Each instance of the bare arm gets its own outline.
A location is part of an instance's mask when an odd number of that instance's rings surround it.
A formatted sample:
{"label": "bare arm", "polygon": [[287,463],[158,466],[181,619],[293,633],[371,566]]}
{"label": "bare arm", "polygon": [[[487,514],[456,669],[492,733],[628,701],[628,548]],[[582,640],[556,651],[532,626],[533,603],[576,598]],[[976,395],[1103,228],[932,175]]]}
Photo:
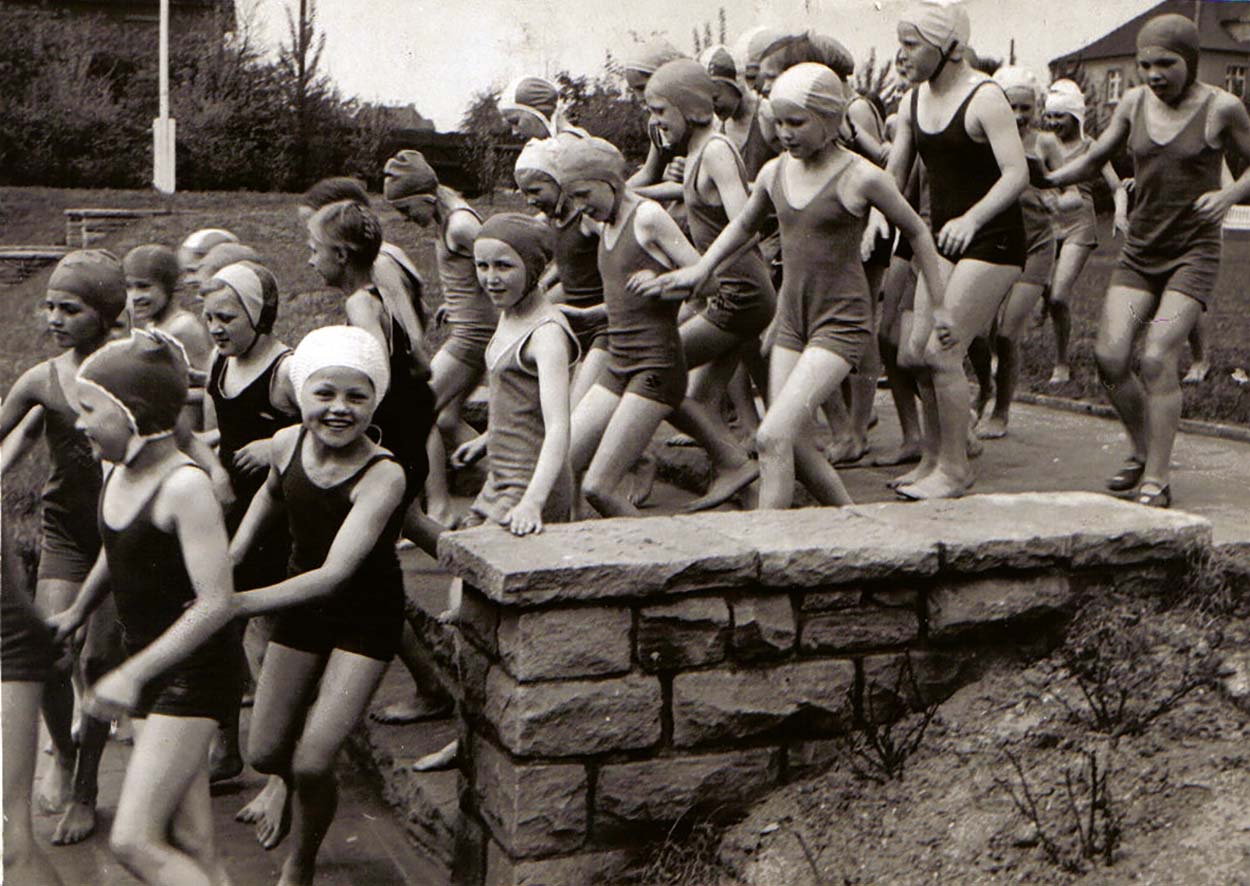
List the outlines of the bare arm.
{"label": "bare arm", "polygon": [[912,245],[914,257],[929,289],[931,305],[935,311],[942,309],[944,304],[944,283],[941,260],[928,225],[910,205],[895,185],[889,174],[875,169],[866,169],[862,179],[863,194],[869,204],[878,208],[889,222],[896,226]]}
{"label": "bare arm", "polygon": [[683,200],[683,185],[679,182],[664,181],[655,184],[642,186],[634,189],[638,195],[656,201],[668,202]]}
{"label": "bare arm", "polygon": [[[1077,183],[1098,175],[1127,140],[1131,126],[1130,106],[1135,107],[1135,102],[1143,97],[1135,90],[1131,90],[1126,98],[1117,105],[1107,127],[1087,152],[1071,160],[1059,169],[1049,174],[1048,179],[1054,186],[1063,186]],[[1136,94],[1136,99],[1128,99]]]}
{"label": "bare arm", "polygon": [[94,564],[74,600],[68,608],[49,617],[46,622],[55,630],[57,642],[62,642],[71,636],[86,620],[102,601],[105,595],[111,590],[106,553],[101,549]]}
{"label": "bare arm", "polygon": [[47,373],[56,369],[46,362],[29,369],[20,376],[0,405],[0,442],[4,441],[32,409],[41,405],[47,396],[46,385]]}
{"label": "bare arm", "polygon": [[878,121],[868,99],[852,100],[847,109],[847,118],[853,125],[855,145],[860,152],[879,166],[886,166],[890,153],[890,144],[880,139],[877,134]]}
{"label": "bare arm", "polygon": [[648,153],[643,165],[625,183],[632,189],[642,188],[660,182],[664,171],[664,163],[659,149],[652,140],[649,145]]}
{"label": "bare arm", "polygon": [[6,436],[0,446],[0,475],[4,474],[23,459],[36,444],[43,430],[44,410],[42,406],[37,405],[25,414],[10,434]]}
{"label": "bare arm", "polygon": [[546,324],[535,331],[524,351],[538,368],[540,406],[544,424],[544,436],[532,477],[520,501],[505,518],[505,522],[514,534],[520,535],[542,531],[542,512],[568,458],[570,426],[569,383],[570,347],[567,334],[554,324]]}
{"label": "bare arm", "polygon": [[[1245,157],[1250,157],[1250,117],[1243,104],[1230,96],[1226,98],[1221,94],[1217,111],[1221,128],[1220,135],[1224,144],[1233,146]],[[1250,166],[1237,180],[1214,191],[1201,195],[1193,204],[1201,217],[1210,221],[1222,220],[1224,216],[1233,205],[1245,201],[1250,194]],[[1227,175],[1227,164],[1224,168]]]}
{"label": "bare arm", "polygon": [[385,353],[389,353],[389,342],[387,334],[382,323],[383,307],[379,299],[374,298],[362,292],[357,292],[348,298],[345,304],[345,311],[349,325],[360,328],[370,333],[378,342]]}
{"label": "bare arm", "polygon": [[[699,172],[709,178],[714,186],[728,218],[732,219],[738,216],[745,208],[750,195],[737,161],[730,146],[720,139],[715,139],[705,148]],[[699,183],[695,182],[696,189]]]}
{"label": "bare arm", "polygon": [[297,428],[288,428],[279,431],[272,439],[270,448],[271,462],[265,482],[254,496],[230,543],[229,556],[234,565],[239,565],[255,542],[272,520],[284,511],[284,501],[282,496],[280,465],[286,464],[293,455],[298,433]]}
{"label": "bare arm", "polygon": [[472,256],[473,251],[473,243],[482,224],[468,208],[458,208],[452,212],[447,222],[446,231],[446,243],[455,253]]}

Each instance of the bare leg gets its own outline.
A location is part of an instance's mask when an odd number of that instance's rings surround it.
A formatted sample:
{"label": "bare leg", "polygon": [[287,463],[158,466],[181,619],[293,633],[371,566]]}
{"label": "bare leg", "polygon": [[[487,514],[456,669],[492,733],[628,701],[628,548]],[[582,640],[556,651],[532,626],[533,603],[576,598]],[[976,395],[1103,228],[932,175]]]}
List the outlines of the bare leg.
{"label": "bare leg", "polygon": [[1207,317],[1205,312],[1199,315],[1188,336],[1188,341],[1191,352],[1192,361],[1188,370],[1182,380],[1182,384],[1198,384],[1205,381],[1210,371],[1210,367],[1207,343],[1208,338]]}
{"label": "bare leg", "polygon": [[[925,478],[935,469],[938,459],[939,428],[937,408],[931,373],[926,363],[925,354],[927,343],[932,333],[932,310],[926,283],[922,277],[917,277],[913,310],[902,315],[902,330],[898,363],[915,380],[915,390],[921,406],[921,455],[916,467],[886,484],[892,488],[913,484]],[[953,265],[943,261],[942,269],[948,278]]]}
{"label": "bare leg", "polygon": [[[67,662],[62,662],[66,667],[58,667],[49,678],[43,694],[42,709],[44,719],[53,747],[52,766],[44,777],[38,800],[41,811],[48,813],[62,813],[70,803],[77,750],[71,734],[74,702],[74,693],[70,675],[72,666]],[[35,606],[40,615],[45,617],[64,610],[70,606],[80,587],[79,583],[56,579],[40,579],[36,587]]]}
{"label": "bare leg", "polygon": [[1147,454],[1141,485],[1152,483],[1165,489],[1170,481],[1170,461],[1181,414],[1182,398],[1177,372],[1181,347],[1202,314],[1201,303],[1176,291],[1166,291],[1145,334],[1140,361],[1140,369],[1147,398],[1146,418]]}
{"label": "bare leg", "polygon": [[993,412],[978,430],[978,436],[988,439],[1006,437],[1010,408],[1019,375],[1018,345],[1029,316],[1043,293],[1043,286],[1032,283],[1017,282],[1013,287],[1003,307],[996,340],[998,362],[995,387],[996,391]]}
{"label": "bare leg", "polygon": [[[574,477],[580,486],[583,475],[599,447],[605,430],[620,401],[620,396],[610,391],[602,385],[596,384],[590,389],[573,410],[571,421],[569,458]],[[581,495],[574,495],[576,510],[580,512],[584,510],[580,501]]]}
{"label": "bare leg", "polygon": [[628,470],[643,453],[659,425],[673,411],[668,405],[627,392],[620,400],[603,433],[602,439],[586,471],[583,483],[584,493],[591,506],[604,517],[625,516],[639,516],[640,512],[631,501],[615,491]]}
{"label": "bare leg", "polygon": [[968,359],[977,382],[977,392],[972,408],[975,419],[979,420],[986,406],[992,398],[994,391],[994,361],[997,335],[992,331],[988,334],[975,336],[968,348]]}
{"label": "bare leg", "polygon": [[1071,329],[1071,316],[1070,305],[1075,285],[1094,248],[1065,242],[1061,247],[1057,257],[1047,307],[1051,317],[1056,339],[1056,357],[1054,370],[1050,379],[1051,383],[1060,383],[1068,381],[1070,377],[1069,348]]}
{"label": "bare leg", "polygon": [[3,878],[9,882],[34,886],[61,886],[62,881],[34,837],[32,822],[32,790],[37,752],[39,713],[43,688],[41,683],[7,681],[0,684],[0,702],[4,713],[1,719],[3,768]]}
{"label": "bare leg", "polygon": [[438,419],[427,444],[429,471],[426,482],[427,511],[431,519],[444,526],[451,525],[453,515],[446,473],[447,458],[445,439],[450,429],[444,430],[443,425],[449,422],[453,428],[458,422],[458,411],[453,411],[444,416],[445,412],[471,392],[481,377],[482,367],[472,366],[450,355],[445,348],[438,350],[431,362],[431,374],[430,385],[435,395]]}
{"label": "bare leg", "polygon": [[916,277],[909,262],[896,258],[889,268],[883,287],[879,341],[879,352],[899,420],[902,440],[897,449],[874,456],[869,463],[874,466],[890,466],[918,461],[921,451],[921,432],[915,378],[899,365],[900,343],[909,340],[912,314],[910,310],[904,313],[902,309],[908,295],[916,287]]}
{"label": "bare leg", "polygon": [[1149,449],[1145,418],[1146,396],[1140,379],[1132,370],[1132,356],[1134,343],[1143,332],[1145,320],[1154,315],[1158,299],[1151,292],[1114,286],[1107,291],[1099,324],[1095,353],[1098,368],[1110,400],[1118,413],[1131,443],[1133,458],[1140,463],[1145,464]]}
{"label": "bare leg", "polygon": [[371,719],[381,723],[399,725],[448,716],[451,712],[451,704],[445,697],[433,673],[431,665],[427,662],[423,648],[410,622],[405,620],[398,653],[398,657],[413,679],[416,691],[411,699],[373,710],[370,714]]}
{"label": "bare leg", "polygon": [[216,847],[208,775],[202,772],[196,775],[175,812],[170,832],[170,838],[173,845],[195,859],[208,874],[214,886],[230,886],[231,880]]}
{"label": "bare leg", "polygon": [[575,370],[570,392],[570,403],[575,407],[594,384],[608,363],[609,359],[609,354],[606,348],[592,348],[589,352],[583,355]]}

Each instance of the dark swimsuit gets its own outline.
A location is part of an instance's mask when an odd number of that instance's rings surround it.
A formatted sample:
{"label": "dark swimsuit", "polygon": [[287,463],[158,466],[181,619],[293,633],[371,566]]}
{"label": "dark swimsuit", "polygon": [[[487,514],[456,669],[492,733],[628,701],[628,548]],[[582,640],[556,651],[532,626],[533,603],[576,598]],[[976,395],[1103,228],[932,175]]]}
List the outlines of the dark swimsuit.
{"label": "dark swimsuit", "polygon": [[[564,222],[553,219],[550,223],[555,234],[554,257],[566,303],[578,309],[603,305],[603,283],[598,266],[599,236],[585,233],[581,228],[582,215],[579,210]],[[605,316],[593,321],[571,318],[570,323],[583,355],[596,348],[603,349],[607,347],[607,321]]]}
{"label": "dark swimsuit", "polygon": [[1052,275],[1055,259],[1055,244],[1051,212],[1042,199],[1040,191],[1049,187],[1046,181],[1046,172],[1040,158],[1026,155],[1030,180],[1019,200],[1024,224],[1026,243],[1026,261],[1020,282],[1043,286],[1048,284]]}
{"label": "dark swimsuit", "polygon": [[[935,238],[947,222],[964,215],[985,196],[1001,177],[1001,171],[991,145],[973,141],[966,128],[966,111],[975,94],[984,86],[994,82],[986,79],[975,86],[964,99],[946,127],[937,133],[926,132],[919,124],[918,113],[919,87],[912,92],[911,115],[916,135],[916,147],[925,165],[930,187],[931,217],[930,226]],[[1013,202],[981,227],[961,254],[950,259],[956,261],[972,259],[993,264],[1024,267],[1026,254],[1023,216],[1018,202]]]}
{"label": "dark swimsuit", "polygon": [[48,397],[44,407],[44,435],[50,459],[50,472],[42,493],[41,524],[42,536],[40,558],[37,577],[41,579],[59,579],[79,583],[85,580],[98,555],[100,542],[96,513],[102,482],[101,468],[85,435],[75,427],[78,415],[65,397],[55,364],[48,361]]}
{"label": "dark swimsuit", "polygon": [[[162,479],[134,518],[121,530],[109,527],[103,516],[103,490],[98,511],[99,530],[107,556],[110,583],[117,610],[126,657],[133,657],[164,633],[196,600],[178,536],[161,530],[153,523],[152,508],[166,479]],[[223,629],[185,658],[145,686],[133,716],[141,718],[153,713],[181,717],[201,717],[225,721],[236,709],[242,675],[235,637]]]}
{"label": "dark swimsuit", "polygon": [[[388,662],[398,649],[404,618],[404,592],[402,575],[395,550],[404,515],[402,506],[395,509],[373,547],[351,578],[327,597],[279,611],[270,641],[303,652],[324,656],[337,649]],[[356,484],[379,461],[395,459],[388,451],[376,452],[349,477],[329,487],[320,487],[309,478],[301,461],[307,431],[302,427],[290,461],[281,475],[281,488],[287,514],[292,546],[288,575],[295,576],[321,567],[353,505],[351,497]]]}

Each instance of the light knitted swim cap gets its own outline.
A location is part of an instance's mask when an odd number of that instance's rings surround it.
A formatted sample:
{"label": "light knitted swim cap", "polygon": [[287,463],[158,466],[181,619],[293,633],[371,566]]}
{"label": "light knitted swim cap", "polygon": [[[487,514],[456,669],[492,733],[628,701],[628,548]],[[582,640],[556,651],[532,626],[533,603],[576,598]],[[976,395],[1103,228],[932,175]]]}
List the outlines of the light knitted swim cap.
{"label": "light knitted swim cap", "polygon": [[101,249],[71,251],[59,261],[49,279],[46,289],[69,293],[78,297],[85,304],[98,314],[102,329],[109,329],[125,308],[127,301],[126,284],[121,262],[111,252]]}
{"label": "light knitted swim cap", "polygon": [[514,176],[519,184],[528,173],[541,173],[554,180],[558,180],[558,155],[560,151],[558,137],[540,139],[530,139],[520,152],[514,166]]}
{"label": "light knitted swim cap", "polygon": [[937,48],[947,56],[958,47],[966,47],[970,39],[970,23],[966,8],[957,0],[920,0],[899,22],[912,25],[924,41]]}
{"label": "light knitted swim cap", "polygon": [[410,196],[435,194],[439,184],[437,174],[418,150],[405,149],[388,159],[384,167],[384,198],[389,201],[396,201]]}
{"label": "light knitted swim cap", "polygon": [[276,278],[267,268],[250,261],[241,261],[222,268],[213,275],[210,284],[219,283],[229,287],[238,298],[249,321],[258,334],[263,334],[270,332],[276,319],[278,304],[278,288]]}
{"label": "light knitted swim cap", "polygon": [[521,213],[507,212],[491,216],[481,226],[474,240],[496,240],[506,243],[522,258],[526,273],[525,289],[527,293],[535,287],[553,256],[553,234],[550,227],[536,218]]}
{"label": "light knitted swim cap", "polygon": [[848,101],[846,88],[842,80],[826,66],[815,63],[801,63],[783,72],[773,84],[769,100],[772,105],[789,103],[826,118],[841,119]]}
{"label": "light knitted swim cap", "polygon": [[106,344],[82,362],[77,375],[78,382],[98,389],[124,412],[137,441],[132,441],[133,452],[128,450],[125,461],[129,461],[144,442],[172,434],[180,412],[186,401],[188,386],[188,361],[180,342],[158,331],[134,329],[128,338]]}
{"label": "light knitted swim cap", "polygon": [[168,296],[172,296],[176,289],[181,272],[176,253],[164,245],[158,244],[145,244],[130,250],[123,259],[123,270],[126,276],[148,280],[156,282]]}
{"label": "light knitted swim cap", "polygon": [[733,53],[737,66],[745,74],[753,67],[757,68],[764,51],[775,42],[786,35],[784,31],[774,28],[760,26],[748,30],[742,34],[734,44]]}
{"label": "light knitted swim cap", "polygon": [[1079,133],[1083,137],[1086,112],[1086,105],[1085,98],[1080,88],[1074,81],[1067,79],[1062,79],[1054,82],[1050,85],[1045,101],[1045,113],[1071,114],[1077,121]]}
{"label": "light knitted swim cap", "polygon": [[618,192],[624,188],[625,176],[625,159],[619,150],[609,142],[597,137],[572,140],[561,150],[558,161],[558,181],[562,189],[567,190],[572,183],[584,180],[594,180],[607,182]]}
{"label": "light knitted swim cap", "polygon": [[200,280],[208,280],[224,267],[243,261],[261,263],[261,257],[255,249],[242,243],[222,243],[212,248],[203,258],[199,267]]}
{"label": "light knitted swim cap", "polygon": [[381,345],[371,333],[357,327],[335,325],[314,329],[303,338],[289,359],[289,375],[303,412],[305,399],[304,390],[310,377],[318,371],[330,367],[343,367],[361,372],[372,381],[375,394],[375,404],[381,401],[389,385],[389,363]]}
{"label": "light knitted swim cap", "polygon": [[1187,71],[1186,88],[1196,80],[1200,50],[1200,39],[1198,30],[1194,22],[1182,15],[1172,13],[1153,17],[1143,25],[1137,36],[1136,45],[1139,51],[1148,47],[1161,48],[1180,55],[1186,61]]}
{"label": "light knitted swim cap", "polygon": [[512,80],[505,88],[498,102],[498,108],[501,113],[508,111],[520,111],[528,113],[539,119],[550,135],[555,133],[553,119],[559,99],[559,89],[554,83],[541,77],[527,76]]}
{"label": "light knitted swim cap", "polygon": [[215,229],[211,228],[198,230],[187,236],[181,244],[181,248],[199,255],[203,255],[218,244],[229,242],[233,243],[238,242],[238,237],[226,229]]}
{"label": "light knitted swim cap", "polygon": [[1033,72],[1023,67],[1011,65],[1004,65],[995,72],[993,79],[1002,87],[1005,92],[1014,89],[1029,90],[1036,98],[1040,93],[1040,84]]}
{"label": "light knitted swim cap", "polygon": [[622,62],[621,66],[623,70],[632,70],[651,75],[666,63],[678,59],[688,57],[665,39],[657,39],[632,49]]}
{"label": "light knitted swim cap", "polygon": [[707,48],[699,55],[698,60],[704,67],[714,81],[728,83],[741,92],[743,87],[738,77],[738,66],[728,48],[723,45],[715,45]]}
{"label": "light knitted swim cap", "polygon": [[688,122],[706,124],[712,121],[715,84],[703,65],[693,59],[678,59],[662,65],[648,81],[645,92],[648,99],[659,98],[671,103]]}

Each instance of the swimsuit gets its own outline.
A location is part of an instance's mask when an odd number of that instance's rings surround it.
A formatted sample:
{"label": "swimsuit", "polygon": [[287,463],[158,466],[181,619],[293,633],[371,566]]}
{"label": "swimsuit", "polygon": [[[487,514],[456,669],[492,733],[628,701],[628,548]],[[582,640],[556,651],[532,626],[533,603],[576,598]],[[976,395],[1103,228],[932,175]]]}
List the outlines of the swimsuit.
{"label": "swimsuit", "polygon": [[44,682],[50,675],[58,652],[53,643],[53,632],[36,611],[31,598],[18,578],[23,567],[17,560],[16,546],[5,545],[4,556],[11,558],[14,562],[3,564],[4,574],[0,584],[0,678],[5,682]]}
{"label": "swimsuit", "polygon": [[[107,558],[110,584],[122,633],[122,642],[127,657],[132,657],[162,635],[196,600],[178,535],[159,529],[152,520],[153,504],[168,475],[159,483],[133,519],[122,529],[112,529],[103,516],[104,491],[100,495],[99,528]],[[242,674],[235,633],[223,629],[143,688],[134,716],[141,719],[149,714],[212,718],[224,723],[237,709]],[[189,461],[174,468],[170,474],[186,465],[200,469]]]}
{"label": "swimsuit", "polygon": [[[325,655],[337,649],[388,662],[398,649],[404,616],[404,587],[395,548],[405,511],[401,505],[393,512],[370,552],[348,581],[331,595],[278,612],[270,642],[312,654]],[[320,487],[307,475],[301,459],[307,430],[301,427],[292,458],[280,476],[292,545],[288,574],[294,576],[322,566],[341,527],[353,507],[351,497],[356,484],[376,462],[394,458],[388,451],[375,452],[355,473],[329,487]]]}
{"label": "swimsuit", "polygon": [[[603,285],[598,266],[598,235],[584,233],[581,226],[582,214],[577,212],[563,222],[553,219],[550,223],[555,234],[554,257],[566,303],[577,308],[586,308],[603,305]],[[594,349],[606,349],[608,336],[607,321],[603,316],[596,320],[584,320],[579,317],[569,320],[583,355]]]}
{"label": "swimsuit", "polygon": [[1026,244],[1026,261],[1020,281],[1044,287],[1050,282],[1055,260],[1055,243],[1050,210],[1042,201],[1040,189],[1047,187],[1044,168],[1039,158],[1027,156],[1030,182],[1022,193],[1019,201],[1024,224]]}
{"label": "swimsuit", "polygon": [[635,234],[635,217],[639,203],[621,223],[616,244],[609,247],[606,232],[601,236],[598,251],[598,262],[604,286],[604,299],[608,314],[610,363],[596,383],[620,397],[629,392],[677,409],[686,394],[687,371],[677,323],[680,301],[636,296],[626,291],[626,283],[636,271],[651,270],[658,275],[669,271],[640,245]]}
{"label": "swimsuit", "polygon": [[[745,340],[753,339],[770,324],[776,305],[776,296],[767,267],[757,244],[752,243],[720,266],[715,275],[717,284],[716,291],[707,297],[706,305],[700,312],[708,322],[720,329]],[[701,253],[706,251],[730,222],[724,206],[707,202],[699,193],[696,185],[702,160],[707,148],[712,143],[710,139],[697,154],[688,160],[683,189],[693,244]],[[711,137],[722,141],[732,151],[743,185],[748,185],[745,166],[728,136],[718,134]]]}
{"label": "swimsuit", "polygon": [[[918,112],[919,88],[912,92],[911,117],[915,127],[917,149],[928,173],[932,217],[930,225],[935,237],[948,221],[962,216],[985,196],[1002,176],[991,145],[974,141],[967,132],[965,119],[968,106],[977,92],[992,81],[986,79],[975,86],[960,105],[948,125],[937,133],[928,133],[919,125]],[[984,223],[963,252],[951,260],[973,259],[993,264],[1024,267],[1026,253],[1023,218],[1018,201],[1013,203]]]}
{"label": "swimsuit", "polygon": [[[473,257],[452,251],[446,242],[447,223],[440,226],[436,243],[436,258],[444,301],[447,308],[448,336],[441,348],[458,360],[476,369],[482,368],[485,350],[493,333],[498,317],[497,310],[478,284]],[[461,206],[452,210],[447,219],[459,211],[469,212],[480,222],[478,214],[469,206]]]}
{"label": "swimsuit", "polygon": [[[1056,242],[1060,248],[1067,243],[1093,249],[1098,245],[1097,222],[1093,193],[1093,183],[1086,181],[1078,185],[1082,198],[1082,206],[1067,210],[1059,210],[1055,213],[1053,221]],[[1086,153],[1093,146],[1093,140],[1085,136],[1070,152],[1065,154],[1065,163]]]}
{"label": "swimsuit", "polygon": [[[534,325],[510,343],[499,341],[498,331],[487,352],[491,418],[487,426],[488,471],[485,483],[471,507],[471,516],[466,525],[476,525],[483,522],[499,523],[521,499],[530,485],[545,436],[537,367],[525,364],[522,351],[537,330],[549,324],[557,326],[569,336],[571,349],[576,347],[576,338],[565,317],[553,308],[538,316]],[[570,518],[573,489],[572,478],[566,463],[542,510],[543,523],[567,522]],[[576,354],[574,350],[570,363],[575,362]]]}
{"label": "swimsuit", "polygon": [[837,194],[837,184],[853,164],[868,162],[851,153],[847,162],[823,185],[802,209],[794,207],[788,196],[785,181],[787,167],[795,161],[788,155],[779,160],[769,194],[780,220],[783,262],[786,270],[778,302],[775,324],[775,346],[798,352],[812,345],[831,351],[856,368],[871,336],[872,300],[859,250],[867,219],[850,213]]}
{"label": "swimsuit", "polygon": [[87,437],[75,427],[79,415],[70,405],[63,391],[55,363],[48,361],[48,395],[44,407],[44,436],[49,453],[50,471],[42,492],[40,556],[37,579],[57,579],[79,583],[84,581],[98,556],[100,539],[95,513],[101,489],[102,473]]}
{"label": "swimsuit", "polygon": [[1127,144],[1135,162],[1135,205],[1130,215],[1128,236],[1109,284],[1159,294],[1170,289],[1195,299],[1206,309],[1214,290],[1221,256],[1221,220],[1207,221],[1200,218],[1192,205],[1201,194],[1220,189],[1223,149],[1207,145],[1205,132],[1215,96],[1211,92],[1178,134],[1164,145],[1150,137],[1144,106],[1147,95],[1140,93]]}

